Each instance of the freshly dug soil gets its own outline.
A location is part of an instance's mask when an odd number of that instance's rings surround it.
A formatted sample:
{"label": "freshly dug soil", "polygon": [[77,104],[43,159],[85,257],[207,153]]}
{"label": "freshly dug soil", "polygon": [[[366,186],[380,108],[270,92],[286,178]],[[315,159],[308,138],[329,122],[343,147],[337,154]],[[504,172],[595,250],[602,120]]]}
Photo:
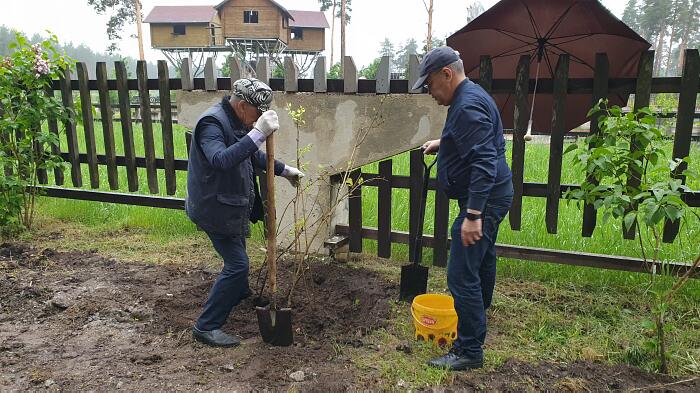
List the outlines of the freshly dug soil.
{"label": "freshly dug soil", "polygon": [[[271,347],[260,341],[252,299],[248,299],[234,310],[223,330],[243,337],[242,346],[226,349],[210,348],[193,341],[190,331],[217,273],[192,267],[128,263],[105,258],[94,252],[63,252],[33,247],[25,243],[0,243],[0,390],[106,390],[125,389],[131,391],[213,390],[244,391],[267,389],[274,391],[300,390],[326,392],[375,388],[354,365],[344,347],[363,348],[365,335],[382,326],[391,315],[391,303],[398,295],[398,287],[371,271],[331,262],[315,262],[301,280],[293,300],[295,344],[287,348]],[[450,387],[430,390],[574,391],[625,390],[642,387],[665,391],[700,391],[700,382],[696,380],[668,385],[677,379],[642,372],[632,367],[587,362],[531,364],[510,360],[496,370],[452,374]],[[290,283],[291,261],[281,261],[279,271],[281,284]],[[258,272],[251,272],[251,285],[254,290]]]}

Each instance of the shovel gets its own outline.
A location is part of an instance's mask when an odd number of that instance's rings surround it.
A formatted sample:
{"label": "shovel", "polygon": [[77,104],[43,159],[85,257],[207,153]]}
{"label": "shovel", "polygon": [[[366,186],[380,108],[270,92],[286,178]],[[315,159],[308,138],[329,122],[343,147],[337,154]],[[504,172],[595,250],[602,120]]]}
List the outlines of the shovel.
{"label": "shovel", "polygon": [[424,177],[422,187],[422,193],[419,208],[419,214],[416,233],[416,237],[414,243],[413,263],[402,266],[401,270],[400,289],[400,295],[399,299],[402,301],[412,301],[414,297],[427,292],[427,284],[429,272],[428,267],[421,265],[422,257],[422,241],[426,199],[427,201],[428,184],[431,170],[437,160],[435,160],[428,166],[425,161],[425,156],[423,156]]}
{"label": "shovel", "polygon": [[267,247],[266,260],[268,268],[268,280],[270,284],[270,303],[263,307],[256,307],[259,329],[264,342],[274,346],[290,346],[293,342],[292,316],[291,308],[277,309],[276,304],[276,235],[276,218],[274,184],[274,145],[273,134],[266,139],[267,166],[266,173],[268,191],[267,216]]}

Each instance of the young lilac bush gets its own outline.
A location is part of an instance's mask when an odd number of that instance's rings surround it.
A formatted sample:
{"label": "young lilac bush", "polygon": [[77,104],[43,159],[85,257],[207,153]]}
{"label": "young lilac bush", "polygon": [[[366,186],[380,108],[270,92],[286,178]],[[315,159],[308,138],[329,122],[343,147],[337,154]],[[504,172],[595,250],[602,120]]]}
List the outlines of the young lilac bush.
{"label": "young lilac bush", "polygon": [[71,112],[63,106],[58,99],[47,93],[51,88],[52,80],[57,79],[72,67],[73,61],[56,51],[57,39],[53,34],[44,41],[31,45],[21,33],[16,32],[14,41],[7,46],[12,53],[0,60],[0,169],[0,233],[13,233],[19,230],[31,228],[34,216],[35,198],[37,194],[38,173],[59,167],[65,170],[66,165],[58,154],[52,154],[52,147],[59,145],[59,135],[51,132],[44,125],[48,118],[56,119],[61,124],[67,120]]}

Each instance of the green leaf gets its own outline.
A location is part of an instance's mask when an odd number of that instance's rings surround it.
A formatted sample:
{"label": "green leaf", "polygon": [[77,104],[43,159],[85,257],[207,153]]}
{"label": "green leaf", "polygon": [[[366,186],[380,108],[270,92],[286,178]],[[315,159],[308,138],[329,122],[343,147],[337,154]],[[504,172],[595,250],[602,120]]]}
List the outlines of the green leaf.
{"label": "green leaf", "polygon": [[626,230],[630,230],[633,224],[636,220],[637,213],[633,211],[630,211],[624,218],[624,223]]}

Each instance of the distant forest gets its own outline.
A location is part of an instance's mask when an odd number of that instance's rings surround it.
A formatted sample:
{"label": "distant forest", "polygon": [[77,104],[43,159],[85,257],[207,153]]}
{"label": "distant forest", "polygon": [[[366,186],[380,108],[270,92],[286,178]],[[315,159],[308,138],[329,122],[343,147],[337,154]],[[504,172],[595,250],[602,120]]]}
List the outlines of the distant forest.
{"label": "distant forest", "polygon": [[[121,57],[117,55],[110,55],[106,53],[98,53],[83,44],[76,46],[72,43],[67,43],[61,42],[58,49],[74,60],[86,63],[88,68],[89,75],[91,79],[95,79],[95,63],[102,61],[107,63],[108,73],[113,79],[114,75],[114,62],[122,60],[126,63],[128,73],[130,77],[135,77],[136,63],[137,59],[130,57]],[[8,55],[10,51],[7,45],[15,39],[15,32],[11,29],[5,26],[0,26],[0,57]],[[157,78],[157,64],[149,61],[147,66],[149,78]],[[36,34],[31,37],[25,34],[31,43],[35,43],[43,40],[47,37]],[[178,75],[173,67],[169,63],[170,73],[171,78]],[[62,37],[58,37],[59,43]]]}

